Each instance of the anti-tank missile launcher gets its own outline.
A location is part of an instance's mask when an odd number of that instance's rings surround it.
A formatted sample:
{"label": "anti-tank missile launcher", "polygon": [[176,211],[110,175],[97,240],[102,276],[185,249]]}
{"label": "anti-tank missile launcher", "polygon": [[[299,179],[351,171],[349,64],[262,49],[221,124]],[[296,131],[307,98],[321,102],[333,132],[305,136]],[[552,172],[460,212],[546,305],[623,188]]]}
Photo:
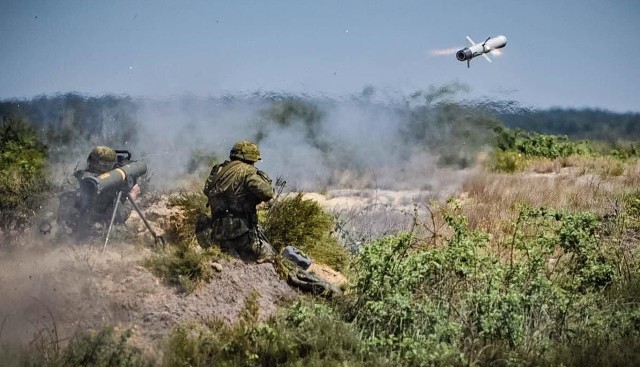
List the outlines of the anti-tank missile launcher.
{"label": "anti-tank missile launcher", "polygon": [[108,190],[126,190],[132,188],[136,183],[137,179],[147,173],[147,166],[144,162],[138,161],[133,161],[97,176],[88,176],[82,178],[81,183],[83,187],[83,191],[89,194],[98,195],[102,192]]}

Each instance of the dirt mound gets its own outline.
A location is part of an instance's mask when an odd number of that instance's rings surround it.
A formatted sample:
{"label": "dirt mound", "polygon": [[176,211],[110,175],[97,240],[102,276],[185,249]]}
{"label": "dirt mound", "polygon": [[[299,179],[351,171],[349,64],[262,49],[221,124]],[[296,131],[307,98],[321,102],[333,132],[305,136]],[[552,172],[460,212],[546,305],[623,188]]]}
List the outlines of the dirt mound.
{"label": "dirt mound", "polygon": [[[259,318],[264,319],[274,313],[278,307],[293,300],[300,293],[280,278],[272,264],[244,262],[234,258],[211,264],[214,271],[213,279],[189,294],[180,293],[177,288],[166,284],[141,265],[143,259],[151,254],[152,241],[140,217],[134,211],[124,227],[115,227],[106,251],[102,253],[103,242],[99,239],[89,244],[54,244],[47,237],[30,237],[22,245],[0,248],[0,342],[30,342],[42,337],[51,342],[63,342],[79,330],[96,330],[110,324],[119,329],[130,329],[134,331],[132,341],[138,346],[152,353],[176,325],[214,319],[234,323],[246,300],[254,291],[259,294]],[[164,235],[171,217],[180,214],[178,209],[167,207],[169,195],[163,195],[150,200],[141,200],[139,204],[157,235]],[[311,270],[321,277],[338,286],[347,281],[344,276],[328,267],[313,263]],[[41,236],[34,230],[34,236]]]}
{"label": "dirt mound", "polygon": [[215,265],[218,271],[210,283],[204,285],[191,294],[181,294],[173,287],[165,285],[139,263],[150,250],[123,244],[111,243],[103,255],[100,247],[67,245],[54,248],[40,246],[0,254],[0,342],[14,341],[30,342],[40,335],[62,341],[78,330],[97,329],[108,323],[124,329],[134,329],[134,341],[142,346],[150,347],[170,332],[173,326],[179,323],[215,318],[233,322],[248,296],[254,291],[259,292],[259,316],[263,319],[275,312],[279,305],[296,297],[297,293],[280,278],[271,264],[247,264],[235,259]]}
{"label": "dirt mound", "polygon": [[[179,209],[177,208],[168,206],[169,199],[169,195],[162,195],[157,198],[140,200],[138,204],[141,208],[145,217],[155,233],[159,236],[165,236],[165,231],[169,226],[170,217],[179,215]],[[132,210],[130,217],[126,220],[126,226],[135,234],[140,237],[149,236],[148,231],[142,219],[135,210]]]}

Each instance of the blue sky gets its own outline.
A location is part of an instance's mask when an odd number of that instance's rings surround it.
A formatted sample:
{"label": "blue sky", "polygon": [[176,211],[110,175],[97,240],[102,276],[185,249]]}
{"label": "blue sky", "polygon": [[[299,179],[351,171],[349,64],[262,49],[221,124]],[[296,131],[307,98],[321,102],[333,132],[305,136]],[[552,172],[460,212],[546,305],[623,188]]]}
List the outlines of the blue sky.
{"label": "blue sky", "polygon": [[[639,70],[640,1],[541,0],[537,1],[305,1],[88,1],[84,0],[16,1],[0,0],[0,98],[23,97],[73,91],[93,95],[109,93],[154,97],[190,95],[213,96],[228,93],[270,91],[336,96],[358,93],[369,84],[382,93],[401,94],[453,82],[467,83],[471,89],[469,98],[482,97],[516,100],[526,106],[545,108],[553,106],[602,108],[617,111],[640,111],[640,74]],[[478,42],[499,34],[507,35],[508,45],[491,65],[481,58],[473,60],[470,70],[453,56],[432,56],[431,50],[464,47],[466,34]]]}

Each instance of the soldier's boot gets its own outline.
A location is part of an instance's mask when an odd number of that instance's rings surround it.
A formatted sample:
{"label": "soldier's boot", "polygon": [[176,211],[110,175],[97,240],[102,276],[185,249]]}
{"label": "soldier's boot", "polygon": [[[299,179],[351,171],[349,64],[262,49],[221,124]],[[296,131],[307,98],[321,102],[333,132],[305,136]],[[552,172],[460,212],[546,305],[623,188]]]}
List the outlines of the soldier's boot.
{"label": "soldier's boot", "polygon": [[270,262],[274,260],[276,255],[276,251],[270,244],[266,242],[260,241],[255,251],[257,259],[257,263]]}
{"label": "soldier's boot", "polygon": [[272,245],[268,241],[261,228],[257,227],[252,231],[250,236],[251,240],[251,244],[252,250],[256,257],[256,261],[259,263],[268,262],[272,262],[275,258],[276,252]]}

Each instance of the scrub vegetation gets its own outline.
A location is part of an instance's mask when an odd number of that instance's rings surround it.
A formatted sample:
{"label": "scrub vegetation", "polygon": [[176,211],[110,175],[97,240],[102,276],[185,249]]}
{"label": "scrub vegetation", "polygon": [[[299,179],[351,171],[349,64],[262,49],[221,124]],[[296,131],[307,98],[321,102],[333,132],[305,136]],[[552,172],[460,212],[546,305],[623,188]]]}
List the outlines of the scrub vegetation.
{"label": "scrub vegetation", "polygon": [[39,139],[34,128],[22,119],[10,116],[5,116],[0,124],[0,199],[0,241],[2,234],[8,235],[12,233],[24,231],[27,226],[31,224],[37,210],[51,188],[51,184],[47,174],[46,166],[47,148]]}
{"label": "scrub vegetation", "polygon": [[[0,351],[9,365],[166,366],[486,366],[605,366],[640,365],[640,212],[640,164],[635,146],[612,139],[575,141],[561,135],[510,129],[501,124],[499,115],[472,119],[474,125],[482,124],[482,135],[475,135],[462,117],[472,108],[445,100],[449,89],[414,95],[419,104],[407,107],[407,144],[429,144],[435,133],[454,138],[446,144],[431,146],[441,157],[440,163],[458,167],[474,166],[492,143],[491,158],[462,184],[460,193],[441,203],[421,203],[429,215],[415,215],[411,229],[362,243],[355,253],[349,253],[335,234],[335,217],[301,194],[284,195],[274,204],[260,213],[261,223],[277,250],[291,244],[300,248],[317,261],[341,270],[349,277],[341,296],[330,299],[302,296],[268,318],[259,318],[259,291],[248,296],[235,324],[207,318],[176,326],[154,356],[147,356],[130,343],[131,332],[107,327],[100,331],[79,333],[71,340],[59,340],[54,328],[35,337],[29,346],[2,345]],[[33,218],[34,203],[23,198],[48,194],[46,149],[42,138],[23,120],[3,119],[1,152],[2,232],[23,229]],[[212,277],[211,262],[223,256],[216,247],[202,248],[197,234],[208,215],[205,196],[198,189],[171,195],[170,206],[180,210],[167,224],[168,248],[154,252],[144,264],[162,278],[188,292]],[[284,99],[265,109],[261,118],[281,129],[294,124],[304,127],[305,137],[320,150],[328,147],[318,127],[325,115],[307,100]],[[448,148],[467,136],[469,145],[458,155]]]}

